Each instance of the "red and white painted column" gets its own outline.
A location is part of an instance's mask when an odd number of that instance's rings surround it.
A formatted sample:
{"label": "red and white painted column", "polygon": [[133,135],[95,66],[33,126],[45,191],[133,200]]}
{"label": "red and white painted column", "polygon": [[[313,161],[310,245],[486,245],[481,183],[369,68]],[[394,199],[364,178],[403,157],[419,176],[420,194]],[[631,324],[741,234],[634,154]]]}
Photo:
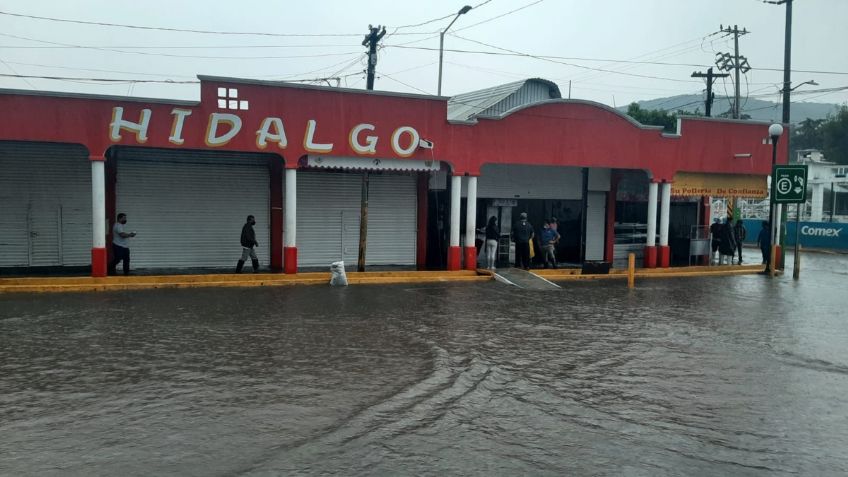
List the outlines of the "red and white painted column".
{"label": "red and white painted column", "polygon": [[447,269],[451,271],[461,270],[460,226],[461,198],[461,182],[462,177],[454,174],[451,178],[451,201],[449,233],[449,244],[447,258]]}
{"label": "red and white painted column", "polygon": [[475,242],[476,238],[476,219],[477,213],[476,209],[477,195],[477,177],[473,176],[467,178],[466,226],[465,229],[465,246],[464,250],[465,270],[476,270],[477,264],[477,250]]}
{"label": "red and white painted column", "polygon": [[661,184],[660,197],[661,195],[660,214],[660,243],[657,252],[657,266],[663,268],[668,268],[670,264],[669,229],[670,215],[671,183],[665,182]]}
{"label": "red and white painted column", "polygon": [[657,264],[656,231],[657,199],[658,183],[651,181],[649,184],[648,196],[647,231],[646,245],[644,250],[643,265],[646,268],[655,268]]}
{"label": "red and white painted column", "polygon": [[106,248],[106,193],[105,170],[105,156],[90,156],[92,176],[92,230],[91,273],[93,277],[104,277],[107,275],[108,263],[108,254]]}
{"label": "red and white painted column", "polygon": [[297,274],[297,254],[296,237],[297,183],[296,169],[288,167],[285,171],[285,202],[284,225],[284,273],[289,274]]}

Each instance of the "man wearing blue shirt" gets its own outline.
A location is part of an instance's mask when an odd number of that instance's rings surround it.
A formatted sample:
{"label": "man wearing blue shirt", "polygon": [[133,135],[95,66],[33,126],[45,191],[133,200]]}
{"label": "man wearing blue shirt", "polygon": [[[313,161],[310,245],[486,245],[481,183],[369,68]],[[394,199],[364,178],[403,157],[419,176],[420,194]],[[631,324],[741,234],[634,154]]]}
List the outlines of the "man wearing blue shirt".
{"label": "man wearing blue shirt", "polygon": [[560,236],[556,229],[551,226],[551,221],[545,220],[543,231],[541,232],[542,247],[544,251],[544,268],[548,268],[550,263],[555,270],[557,267],[557,262],[555,252],[555,247],[560,238]]}

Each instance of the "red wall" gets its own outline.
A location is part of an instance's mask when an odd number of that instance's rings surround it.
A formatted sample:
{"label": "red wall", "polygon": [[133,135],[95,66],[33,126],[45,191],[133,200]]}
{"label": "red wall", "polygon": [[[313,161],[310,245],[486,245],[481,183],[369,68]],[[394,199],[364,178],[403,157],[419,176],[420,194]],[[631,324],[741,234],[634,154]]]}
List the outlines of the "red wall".
{"label": "red wall", "polygon": [[[768,123],[703,119],[683,119],[680,137],[666,137],[656,128],[637,125],[604,105],[581,101],[553,101],[524,108],[500,119],[481,119],[475,124],[449,123],[446,119],[446,100],[435,97],[387,94],[327,88],[241,83],[208,79],[201,82],[201,103],[191,105],[161,102],[143,102],[120,98],[90,98],[0,93],[0,140],[20,140],[81,143],[94,155],[102,154],[113,144],[166,148],[211,149],[204,142],[209,115],[214,112],[238,114],[243,124],[240,133],[220,150],[278,153],[286,159],[286,167],[297,167],[297,160],[306,154],[303,143],[308,119],[317,120],[315,142],[333,142],[333,156],[357,156],[347,141],[350,129],[361,122],[375,125],[378,138],[376,154],[361,157],[396,158],[390,144],[392,131],[401,126],[410,126],[436,145],[432,150],[418,149],[409,159],[434,159],[449,162],[457,173],[477,175],[484,163],[539,164],[650,170],[655,180],[671,180],[676,171],[769,175],[771,167],[771,145],[766,143]],[[110,141],[109,126],[115,106],[124,107],[123,119],[137,122],[142,108],[152,110],[147,142],[139,143],[134,134],[123,130],[119,142]],[[256,145],[256,133],[264,117],[282,117],[289,144],[284,150],[271,143],[263,150]],[[249,101],[248,111],[217,109],[217,87],[237,88],[241,99]],[[169,143],[174,108],[191,109],[182,132],[183,145]],[[788,141],[780,141],[779,163],[786,163]]]}

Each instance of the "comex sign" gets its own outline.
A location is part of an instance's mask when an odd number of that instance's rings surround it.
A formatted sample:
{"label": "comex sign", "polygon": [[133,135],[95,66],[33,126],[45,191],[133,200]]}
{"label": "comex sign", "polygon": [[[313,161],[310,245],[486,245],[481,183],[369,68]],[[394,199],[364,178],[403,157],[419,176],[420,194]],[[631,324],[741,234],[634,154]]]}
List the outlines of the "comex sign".
{"label": "comex sign", "polygon": [[[813,248],[839,250],[848,250],[848,233],[844,233],[845,224],[821,222],[802,222],[796,226],[800,226],[799,233],[800,244],[806,248]],[[787,245],[794,245],[795,239],[795,231],[796,223],[790,221],[787,225]]]}
{"label": "comex sign", "polygon": [[822,228],[805,225],[801,227],[800,232],[802,235],[816,237],[829,237],[840,238],[840,234],[842,230],[842,227],[836,228]]}

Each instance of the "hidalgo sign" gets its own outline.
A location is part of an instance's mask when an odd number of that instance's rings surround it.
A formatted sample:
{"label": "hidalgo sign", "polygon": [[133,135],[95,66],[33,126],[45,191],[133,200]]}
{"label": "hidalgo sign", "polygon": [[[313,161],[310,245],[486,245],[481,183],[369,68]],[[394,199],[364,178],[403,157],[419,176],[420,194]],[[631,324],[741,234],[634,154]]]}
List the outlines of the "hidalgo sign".
{"label": "hidalgo sign", "polygon": [[[224,147],[240,134],[255,134],[255,143],[258,150],[265,150],[270,146],[284,150],[288,147],[289,141],[283,119],[279,117],[264,117],[256,126],[256,131],[242,132],[244,125],[240,116],[236,114],[215,112],[202,119],[206,125],[203,141],[210,148]],[[124,119],[124,107],[114,107],[109,125],[109,139],[116,144],[123,139],[122,133],[132,134],[138,144],[145,144],[148,140],[148,135],[152,114],[152,109],[142,109],[137,120]],[[347,139],[350,149],[357,155],[369,156],[377,154],[377,145],[381,137],[376,134],[376,127],[368,123],[359,123],[350,128]],[[399,157],[405,158],[412,156],[422,142],[418,131],[410,126],[399,126],[392,131],[389,137],[391,149]],[[318,122],[310,118],[306,123],[302,144],[305,151],[317,154],[333,154],[335,143],[326,139],[320,140]],[[171,111],[169,143],[177,146],[184,145],[183,131],[193,112],[189,109],[175,108]],[[428,148],[432,148],[432,144],[428,142]]]}

